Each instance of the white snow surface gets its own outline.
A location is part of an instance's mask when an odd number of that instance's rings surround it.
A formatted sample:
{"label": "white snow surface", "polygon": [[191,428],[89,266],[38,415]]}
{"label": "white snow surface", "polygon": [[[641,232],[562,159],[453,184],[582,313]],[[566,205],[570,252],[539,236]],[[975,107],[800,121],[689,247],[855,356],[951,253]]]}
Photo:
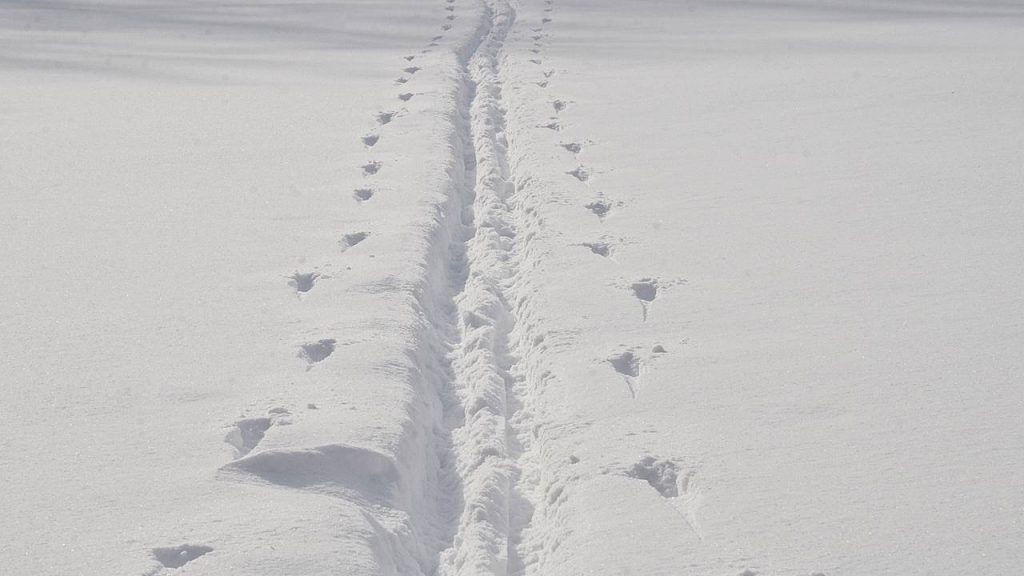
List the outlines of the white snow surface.
{"label": "white snow surface", "polygon": [[1007,0],[360,0],[276,2],[226,0],[0,0],[0,549],[0,575],[492,576],[1014,574],[1024,565],[1024,97],[1024,3]]}

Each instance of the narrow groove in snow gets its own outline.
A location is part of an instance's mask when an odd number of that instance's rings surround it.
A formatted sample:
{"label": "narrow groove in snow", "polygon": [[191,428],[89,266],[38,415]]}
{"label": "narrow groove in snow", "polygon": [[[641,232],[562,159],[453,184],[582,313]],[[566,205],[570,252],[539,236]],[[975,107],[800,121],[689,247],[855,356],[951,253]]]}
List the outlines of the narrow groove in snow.
{"label": "narrow groove in snow", "polygon": [[487,0],[480,29],[461,55],[464,101],[458,117],[462,123],[464,176],[461,193],[471,234],[457,250],[456,275],[462,284],[454,298],[457,339],[452,352],[453,390],[460,401],[458,423],[450,430],[456,479],[461,488],[461,508],[453,513],[454,535],[450,547],[442,552],[438,573],[447,576],[506,575],[523,571],[515,549],[525,516],[513,511],[517,481],[521,475],[515,431],[511,422],[522,401],[516,397],[516,317],[511,290],[517,275],[518,229],[512,203],[516,192],[508,162],[499,60],[503,43],[514,21],[514,12],[505,0]]}

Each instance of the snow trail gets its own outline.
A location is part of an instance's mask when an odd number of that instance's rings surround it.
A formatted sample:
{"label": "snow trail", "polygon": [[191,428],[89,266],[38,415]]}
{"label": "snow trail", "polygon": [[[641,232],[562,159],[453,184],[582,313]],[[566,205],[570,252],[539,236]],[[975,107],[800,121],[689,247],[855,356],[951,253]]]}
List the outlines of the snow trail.
{"label": "snow trail", "polygon": [[523,450],[516,431],[524,424],[520,410],[525,404],[518,376],[519,346],[516,334],[517,316],[512,303],[522,249],[514,203],[516,189],[507,159],[508,143],[505,133],[506,117],[499,69],[502,47],[516,16],[511,6],[504,0],[486,1],[481,26],[461,57],[464,99],[460,113],[465,175],[461,192],[469,233],[455,266],[464,282],[454,299],[458,340],[451,355],[455,390],[461,402],[458,425],[451,430],[457,477],[462,486],[462,506],[455,521],[455,534],[450,548],[442,552],[439,573],[447,575],[502,575],[522,572],[516,546],[523,527],[529,522],[531,506],[516,487],[522,475],[519,456]]}

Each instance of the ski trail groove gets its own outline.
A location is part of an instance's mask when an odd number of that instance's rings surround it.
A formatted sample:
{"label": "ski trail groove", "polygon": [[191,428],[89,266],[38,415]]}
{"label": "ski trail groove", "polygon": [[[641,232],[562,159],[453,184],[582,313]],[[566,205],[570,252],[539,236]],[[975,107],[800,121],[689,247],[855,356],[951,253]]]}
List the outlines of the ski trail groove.
{"label": "ski trail groove", "polygon": [[516,487],[522,475],[520,456],[524,449],[517,433],[527,422],[520,410],[526,402],[522,397],[518,350],[521,339],[516,337],[515,287],[521,248],[515,206],[516,189],[507,159],[506,119],[499,68],[502,48],[516,15],[507,0],[485,0],[480,28],[463,53],[461,72],[464,98],[460,115],[465,175],[461,192],[469,234],[454,265],[463,284],[455,296],[457,341],[452,352],[453,387],[460,402],[457,426],[450,431],[457,478],[462,487],[462,509],[453,514],[454,534],[450,547],[441,552],[438,574],[445,576],[504,576],[523,572],[516,546],[533,508]]}

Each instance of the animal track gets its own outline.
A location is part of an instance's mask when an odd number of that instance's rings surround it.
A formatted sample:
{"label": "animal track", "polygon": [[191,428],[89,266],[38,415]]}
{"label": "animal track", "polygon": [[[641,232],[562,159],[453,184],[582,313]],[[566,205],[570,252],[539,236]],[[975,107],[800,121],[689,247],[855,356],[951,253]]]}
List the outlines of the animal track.
{"label": "animal track", "polygon": [[657,289],[658,283],[656,279],[644,278],[632,284],[631,287],[636,297],[641,300],[647,302],[652,302],[657,296]]}
{"label": "animal track", "polygon": [[434,36],[431,40],[432,42],[436,42],[444,38],[444,36],[442,35],[436,35],[438,36]]}
{"label": "animal track", "polygon": [[[404,77],[400,77],[394,81],[398,84],[403,84],[408,83],[409,79]],[[435,46],[437,45],[435,44],[430,44]]]}
{"label": "animal track", "polygon": [[581,182],[586,182],[589,178],[589,174],[587,170],[582,166],[580,166],[575,169],[571,171],[567,172],[567,174],[571,175]]}
{"label": "animal track", "polygon": [[396,117],[398,113],[394,111],[384,111],[386,112],[381,112],[376,115],[377,122],[381,125],[385,125],[389,123]]}
{"label": "animal track", "polygon": [[180,546],[155,548],[151,550],[153,557],[165,567],[173,569],[179,568],[192,561],[214,550],[210,546],[185,544]]}
{"label": "animal track", "polygon": [[594,253],[603,257],[609,257],[612,252],[612,247],[607,243],[602,242],[598,242],[590,243],[586,242],[581,245],[588,248]]}
{"label": "animal track", "polygon": [[373,190],[366,188],[361,188],[354,191],[353,196],[358,202],[363,202],[368,200],[372,198],[374,194]]}
{"label": "animal track", "polygon": [[411,61],[410,62],[415,59],[416,56],[414,55],[408,55],[403,58],[407,61]]}
{"label": "animal track", "polygon": [[365,175],[371,175],[375,174],[379,171],[382,166],[382,163],[378,161],[372,161],[362,166],[363,171]]}
{"label": "animal track", "polygon": [[540,127],[549,129],[555,131],[560,131],[560,124],[557,122],[551,122],[547,124],[540,126]]}
{"label": "animal track", "polygon": [[322,275],[318,272],[311,272],[305,273],[295,272],[293,275],[289,276],[289,285],[296,289],[297,292],[304,293],[309,292],[313,288],[316,281]]}
{"label": "animal track", "polygon": [[600,218],[598,219],[603,219],[611,210],[611,204],[603,200],[598,200],[585,205],[584,206]]}
{"label": "animal track", "polygon": [[640,373],[640,359],[631,351],[627,350],[609,358],[609,361],[617,372],[622,375],[632,397],[635,399],[637,394],[635,383],[635,379],[639,377]]}
{"label": "animal track", "polygon": [[552,19],[550,18],[545,17],[540,21],[544,24],[546,24],[552,22]]}
{"label": "animal track", "polygon": [[412,75],[421,70],[422,68],[416,66],[412,66],[404,69],[403,68],[403,72],[407,73],[411,75]]}
{"label": "animal track", "polygon": [[290,413],[286,408],[274,408],[268,411],[268,417],[248,418],[239,420],[225,437],[225,441],[233,446],[236,451],[236,459],[244,456],[257,447],[264,437],[267,430],[275,424],[290,424],[288,417]]}
{"label": "animal track", "polygon": [[251,418],[239,420],[225,438],[225,442],[230,444],[236,449],[236,458],[244,456],[253,450],[263,438],[266,432],[272,424],[271,418],[267,417]]}
{"label": "animal track", "polygon": [[529,62],[538,65],[542,64],[542,60],[538,59],[530,59]]}
{"label": "animal track", "polygon": [[442,29],[446,31],[451,30],[452,26],[451,24],[446,24],[442,26]]}
{"label": "animal track", "polygon": [[562,147],[568,151],[574,154],[579,154],[582,150],[582,145],[578,143],[573,142],[571,143],[560,144]]}
{"label": "animal track", "polygon": [[341,244],[343,252],[365,240],[371,233],[366,232],[359,232],[355,233],[345,234],[339,244]]}
{"label": "animal track", "polygon": [[548,70],[543,73],[545,78],[550,78],[555,74],[555,70]]}
{"label": "animal track", "polygon": [[655,300],[657,296],[658,286],[658,280],[651,278],[643,278],[632,284],[631,288],[636,298],[641,301],[644,321],[646,321],[648,313],[648,305]]}
{"label": "animal track", "polygon": [[544,80],[544,81],[535,82],[535,83],[538,87],[545,88],[549,85],[548,81]]}
{"label": "animal track", "polygon": [[556,113],[559,113],[565,109],[567,105],[566,101],[559,100],[555,100],[551,103]]}
{"label": "animal track", "polygon": [[408,101],[414,97],[414,93],[403,93],[398,96],[400,100],[404,101]]}
{"label": "animal track", "polygon": [[640,359],[631,351],[625,351],[610,358],[609,361],[617,372],[624,376],[633,377],[638,377],[640,372]]}
{"label": "animal track", "polygon": [[627,475],[633,478],[644,480],[666,498],[673,498],[679,495],[678,479],[679,467],[675,462],[668,460],[658,460],[651,456],[646,456],[630,468]]}
{"label": "animal track", "polygon": [[370,134],[362,137],[361,139],[364,144],[368,147],[373,147],[377,143],[379,139],[379,135],[374,134]]}
{"label": "animal track", "polygon": [[321,339],[321,340],[301,345],[298,356],[306,361],[310,367],[314,364],[322,361],[329,357],[334,351],[336,347],[336,339]]}

